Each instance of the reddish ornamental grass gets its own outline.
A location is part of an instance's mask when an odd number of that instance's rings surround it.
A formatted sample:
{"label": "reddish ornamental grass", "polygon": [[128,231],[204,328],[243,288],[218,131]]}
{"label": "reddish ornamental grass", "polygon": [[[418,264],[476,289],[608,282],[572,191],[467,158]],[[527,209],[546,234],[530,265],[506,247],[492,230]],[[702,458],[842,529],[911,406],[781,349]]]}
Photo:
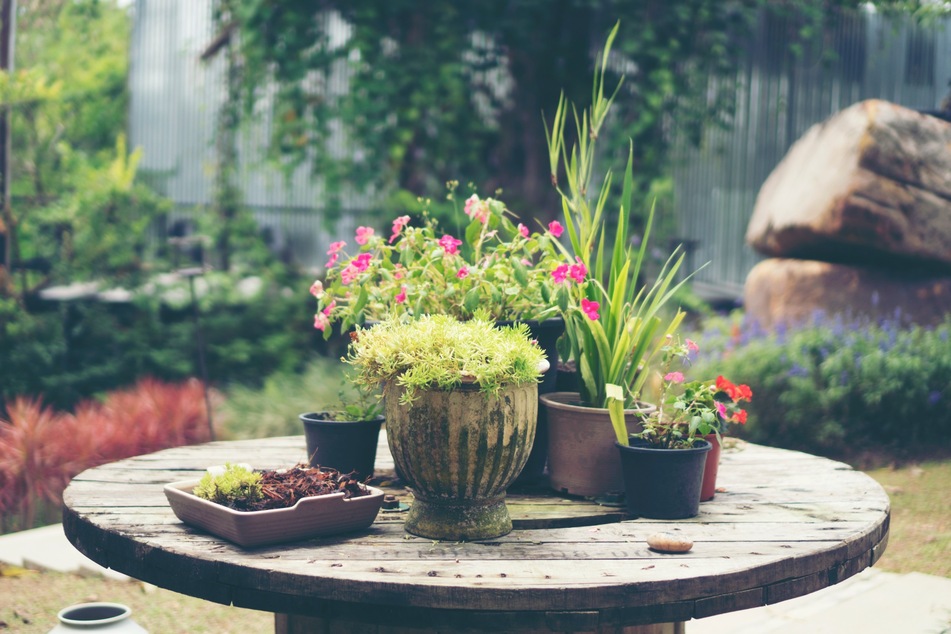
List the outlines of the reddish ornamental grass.
{"label": "reddish ornamental grass", "polygon": [[[56,412],[43,405],[41,399],[16,398],[8,405],[6,419],[0,418],[0,512],[6,529],[33,527],[38,504],[60,505],[62,492],[71,478],[83,470],[104,463],[169,447],[208,441],[209,437],[202,384],[197,379],[174,385],[151,379],[143,379],[132,388],[109,393],[103,401],[87,400],[78,404],[73,414]],[[11,517],[19,518],[18,526],[6,525]]]}

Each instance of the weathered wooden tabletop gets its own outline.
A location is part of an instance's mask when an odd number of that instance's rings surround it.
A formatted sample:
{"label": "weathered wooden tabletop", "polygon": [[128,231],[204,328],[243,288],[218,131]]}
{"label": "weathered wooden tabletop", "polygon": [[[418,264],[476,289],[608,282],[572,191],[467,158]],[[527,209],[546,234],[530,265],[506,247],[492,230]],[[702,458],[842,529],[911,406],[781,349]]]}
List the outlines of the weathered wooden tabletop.
{"label": "weathered wooden tabletop", "polygon": [[[284,468],[306,459],[303,436],[175,448],[90,469],[76,477],[65,492],[64,526],[67,537],[79,550],[102,565],[165,588],[221,603],[278,613],[277,628],[280,632],[316,631],[316,622],[346,623],[360,631],[459,631],[470,629],[541,631],[617,631],[624,626],[678,622],[777,602],[831,586],[872,565],[883,553],[888,537],[889,499],[877,482],[841,463],[801,453],[741,443],[722,455],[716,498],[701,505],[699,517],[688,520],[666,521],[626,518],[622,509],[551,495],[509,495],[516,531],[489,542],[445,543],[411,536],[402,530],[402,513],[382,513],[370,529],[356,533],[247,550],[184,525],[173,514],[162,491],[165,483],[199,477],[207,465],[244,461],[260,468]],[[649,551],[644,539],[658,530],[678,533],[695,542],[690,553],[674,555]],[[390,472],[392,463],[384,443],[377,462],[377,474]],[[400,488],[403,500],[412,502],[411,494]]]}

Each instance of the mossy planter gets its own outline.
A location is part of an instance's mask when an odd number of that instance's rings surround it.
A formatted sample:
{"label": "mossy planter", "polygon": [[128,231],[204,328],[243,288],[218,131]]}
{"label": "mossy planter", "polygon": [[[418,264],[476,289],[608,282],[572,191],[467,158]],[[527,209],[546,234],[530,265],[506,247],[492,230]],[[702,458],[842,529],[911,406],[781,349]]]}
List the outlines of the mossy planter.
{"label": "mossy planter", "polygon": [[537,383],[503,387],[497,394],[482,393],[477,385],[463,385],[450,391],[428,390],[418,393],[412,405],[399,403],[404,388],[389,381],[384,387],[388,444],[397,469],[416,498],[408,511],[404,526],[407,532],[426,538],[454,541],[492,539],[512,531],[512,522],[505,504],[505,491],[523,469],[531,451],[535,435],[537,412]]}

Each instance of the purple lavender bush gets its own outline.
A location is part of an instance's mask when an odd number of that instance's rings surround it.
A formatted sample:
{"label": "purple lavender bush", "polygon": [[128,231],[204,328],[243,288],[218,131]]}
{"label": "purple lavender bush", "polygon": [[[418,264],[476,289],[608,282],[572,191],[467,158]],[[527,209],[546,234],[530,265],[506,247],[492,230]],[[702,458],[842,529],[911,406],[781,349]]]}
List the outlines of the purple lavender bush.
{"label": "purple lavender bush", "polygon": [[817,315],[810,324],[793,329],[762,330],[739,314],[707,320],[704,331],[696,336],[704,352],[695,371],[703,375],[705,367],[749,385],[757,398],[750,404],[750,424],[741,430],[744,437],[754,442],[841,457],[871,452],[899,457],[924,450],[951,449],[951,336],[951,316],[934,328],[902,324],[900,313],[887,320]]}

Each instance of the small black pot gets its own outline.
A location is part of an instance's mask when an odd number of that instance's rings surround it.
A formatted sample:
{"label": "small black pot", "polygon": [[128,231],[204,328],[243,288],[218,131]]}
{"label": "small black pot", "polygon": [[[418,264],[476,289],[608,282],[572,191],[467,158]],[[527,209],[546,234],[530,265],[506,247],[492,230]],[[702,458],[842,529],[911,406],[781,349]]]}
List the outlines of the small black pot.
{"label": "small black pot", "polygon": [[639,517],[662,519],[682,519],[696,516],[699,511],[700,494],[706,455],[712,445],[705,440],[698,440],[694,447],[689,449],[661,449],[650,447],[646,441],[631,437],[629,447],[615,443],[620,453],[625,486],[628,512]]}
{"label": "small black pot", "polygon": [[323,420],[326,413],[303,413],[299,417],[304,427],[309,465],[335,469],[343,474],[356,473],[359,481],[372,477],[381,427],[385,417],[379,416],[370,421],[343,421]]}

